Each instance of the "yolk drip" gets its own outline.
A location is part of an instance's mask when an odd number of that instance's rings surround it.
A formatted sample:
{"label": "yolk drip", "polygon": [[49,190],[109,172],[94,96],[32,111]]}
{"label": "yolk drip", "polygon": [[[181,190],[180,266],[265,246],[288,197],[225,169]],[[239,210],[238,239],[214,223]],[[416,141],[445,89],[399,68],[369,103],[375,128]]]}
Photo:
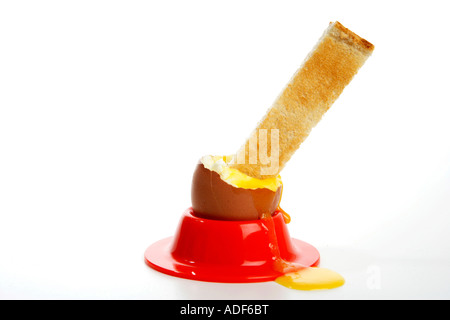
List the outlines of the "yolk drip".
{"label": "yolk drip", "polygon": [[274,258],[273,265],[275,270],[285,274],[286,273],[293,272],[303,267],[301,265],[287,261],[281,258],[281,255],[279,249],[277,238],[275,231],[275,227],[272,216],[268,213],[264,213],[260,218],[268,233],[269,242],[269,246],[271,253]]}
{"label": "yolk drip", "polygon": [[278,206],[277,210],[283,215],[284,222],[287,224],[289,224],[291,220],[291,219],[290,215],[281,208]]}

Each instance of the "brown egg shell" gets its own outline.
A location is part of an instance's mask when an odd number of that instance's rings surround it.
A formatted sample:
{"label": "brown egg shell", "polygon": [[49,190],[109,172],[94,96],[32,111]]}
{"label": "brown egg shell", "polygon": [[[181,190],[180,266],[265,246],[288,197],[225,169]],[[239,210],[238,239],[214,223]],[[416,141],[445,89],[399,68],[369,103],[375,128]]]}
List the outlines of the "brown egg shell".
{"label": "brown egg shell", "polygon": [[195,216],[202,218],[217,220],[257,220],[265,213],[273,214],[276,210],[280,202],[282,190],[282,185],[275,192],[265,188],[255,189],[247,189],[234,187],[221,179],[219,174],[206,168],[199,161],[194,172],[191,192],[192,206]]}

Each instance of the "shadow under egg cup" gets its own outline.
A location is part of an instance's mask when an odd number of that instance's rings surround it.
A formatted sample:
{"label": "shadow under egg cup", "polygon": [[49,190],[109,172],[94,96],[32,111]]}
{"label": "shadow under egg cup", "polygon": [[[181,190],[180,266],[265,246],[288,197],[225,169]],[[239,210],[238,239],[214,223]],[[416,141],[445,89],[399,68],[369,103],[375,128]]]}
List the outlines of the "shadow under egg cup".
{"label": "shadow under egg cup", "polygon": [[[274,268],[274,261],[278,258],[307,267],[319,265],[320,255],[317,249],[311,245],[303,241],[291,238],[281,212],[277,211],[273,214],[271,221],[272,233],[264,219],[240,221],[213,220],[195,216],[193,209],[189,208],[183,213],[174,236],[163,239],[151,245],[145,252],[145,261],[153,269],[172,276],[195,280],[212,282],[239,283],[272,281],[284,274]],[[278,247],[279,258],[275,255],[273,249],[274,245]]]}

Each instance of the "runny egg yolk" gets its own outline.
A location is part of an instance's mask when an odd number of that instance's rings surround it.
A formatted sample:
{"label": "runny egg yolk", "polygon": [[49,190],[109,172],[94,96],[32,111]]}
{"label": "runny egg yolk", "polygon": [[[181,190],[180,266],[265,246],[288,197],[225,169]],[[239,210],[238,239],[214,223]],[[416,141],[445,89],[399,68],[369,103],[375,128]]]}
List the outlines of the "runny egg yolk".
{"label": "runny egg yolk", "polygon": [[238,188],[249,189],[253,189],[266,188],[274,192],[282,185],[281,177],[279,175],[273,178],[261,179],[254,178],[247,175],[234,168],[230,168],[228,165],[232,157],[228,156],[205,156],[200,160],[206,168],[219,174],[222,180],[231,185]]}

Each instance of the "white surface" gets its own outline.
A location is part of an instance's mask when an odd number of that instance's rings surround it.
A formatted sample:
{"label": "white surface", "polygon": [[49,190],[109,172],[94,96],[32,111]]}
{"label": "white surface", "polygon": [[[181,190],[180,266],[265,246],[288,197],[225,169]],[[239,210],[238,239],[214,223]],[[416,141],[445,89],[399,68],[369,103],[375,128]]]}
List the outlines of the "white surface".
{"label": "white surface", "polygon": [[[387,1],[369,2],[231,1],[226,2],[196,1],[17,1],[0,3],[0,299],[393,299],[450,298],[450,238],[449,234],[450,190],[450,105],[448,97],[449,50],[446,2]],[[148,245],[173,233],[183,210],[190,205],[190,182],[196,159],[205,154],[229,154],[236,151],[331,21],[337,20],[375,44],[375,52],[283,171],[284,189],[282,207],[291,214],[290,234],[318,247],[322,255],[322,265],[341,273],[348,281],[343,287],[328,291],[304,292],[291,290],[271,282],[255,284],[215,284],[172,278],[146,267],[142,255]]]}

